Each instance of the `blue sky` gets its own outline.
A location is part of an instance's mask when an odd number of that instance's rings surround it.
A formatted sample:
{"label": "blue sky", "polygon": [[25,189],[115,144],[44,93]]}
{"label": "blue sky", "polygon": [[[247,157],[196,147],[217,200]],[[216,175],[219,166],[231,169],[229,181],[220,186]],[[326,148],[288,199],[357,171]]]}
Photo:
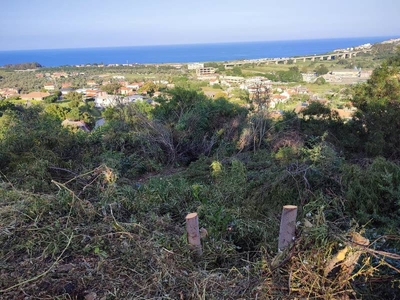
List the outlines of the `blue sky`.
{"label": "blue sky", "polygon": [[400,12],[400,0],[344,0],[328,1],[306,0],[206,0],[195,1],[187,0],[103,0],[0,0],[1,15],[0,20],[0,50],[62,48],[179,44],[217,42],[258,41],[375,36],[400,36],[400,23],[398,19]]}

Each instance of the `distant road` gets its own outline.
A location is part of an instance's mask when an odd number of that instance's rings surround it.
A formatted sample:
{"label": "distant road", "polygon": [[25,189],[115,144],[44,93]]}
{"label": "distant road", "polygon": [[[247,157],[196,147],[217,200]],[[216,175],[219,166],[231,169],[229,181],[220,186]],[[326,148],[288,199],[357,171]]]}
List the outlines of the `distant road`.
{"label": "distant road", "polygon": [[338,52],[331,54],[316,55],[306,56],[300,56],[285,58],[267,58],[247,60],[229,62],[224,64],[225,68],[229,69],[235,67],[233,66],[238,66],[250,63],[254,63],[258,64],[262,63],[271,64],[269,63],[282,64],[287,64],[290,60],[293,63],[297,63],[297,61],[301,61],[306,62],[307,60],[311,61],[320,60],[320,61],[327,60],[348,59],[356,56],[360,53],[366,53],[372,51],[366,49],[364,50],[350,51],[342,52]]}

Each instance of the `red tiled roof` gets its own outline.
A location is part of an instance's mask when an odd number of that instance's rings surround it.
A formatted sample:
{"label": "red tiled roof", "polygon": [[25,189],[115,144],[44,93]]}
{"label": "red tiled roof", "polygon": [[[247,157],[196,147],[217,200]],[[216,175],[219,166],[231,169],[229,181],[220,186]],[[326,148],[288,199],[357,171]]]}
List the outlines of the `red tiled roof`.
{"label": "red tiled roof", "polygon": [[286,99],[287,97],[280,95],[275,95],[277,94],[273,95],[272,94],[272,98],[277,99]]}
{"label": "red tiled roof", "polygon": [[49,94],[51,93],[45,92],[32,92],[28,94],[24,94],[20,96],[22,98],[20,99],[27,98],[31,99],[34,98],[43,98],[51,95]]}

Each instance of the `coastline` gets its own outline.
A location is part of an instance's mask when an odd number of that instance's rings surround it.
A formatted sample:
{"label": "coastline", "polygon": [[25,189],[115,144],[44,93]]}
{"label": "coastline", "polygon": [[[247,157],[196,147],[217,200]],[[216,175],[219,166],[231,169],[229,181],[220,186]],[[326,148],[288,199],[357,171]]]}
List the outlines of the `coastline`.
{"label": "coastline", "polygon": [[46,67],[77,66],[82,66],[95,64],[108,65],[166,65],[185,64],[197,62],[229,62],[244,61],[248,62],[282,58],[290,59],[301,56],[324,55],[330,53],[339,48],[357,47],[359,45],[368,43],[373,44],[380,43],[397,37],[392,36],[388,37],[366,37],[358,38],[302,40],[280,41],[250,42],[224,43],[178,45],[147,46],[96,48],[61,49],[28,50],[6,51],[0,51],[0,65],[15,64],[34,61]]}
{"label": "coastline", "polygon": [[[272,58],[268,57],[264,57],[252,59],[233,60],[225,61],[206,61],[203,63],[228,63],[226,64],[238,62],[249,63],[260,63],[270,61],[275,61],[297,59],[305,56],[309,57],[314,56],[324,56],[337,53],[341,54],[353,51],[353,48],[363,47],[365,44],[361,45],[355,45],[346,49],[334,49],[330,51],[322,53],[316,53],[312,55],[296,55],[289,57]],[[366,43],[371,45],[378,44],[385,44],[393,42],[400,42],[400,37],[390,37],[389,39],[374,43]],[[155,63],[147,63],[144,65],[175,65],[178,63],[170,62],[168,63],[157,64]],[[189,62],[181,63],[186,64],[198,63],[198,61],[193,61]],[[225,44],[231,44],[229,43],[222,43]],[[297,41],[303,41],[302,39]],[[361,50],[355,50],[358,51],[363,51]]]}

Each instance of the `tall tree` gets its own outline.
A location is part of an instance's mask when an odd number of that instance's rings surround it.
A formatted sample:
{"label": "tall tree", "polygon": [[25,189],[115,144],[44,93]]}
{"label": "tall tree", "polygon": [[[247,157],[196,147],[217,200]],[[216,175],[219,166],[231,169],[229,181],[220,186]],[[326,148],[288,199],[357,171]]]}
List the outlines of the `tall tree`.
{"label": "tall tree", "polygon": [[70,108],[74,108],[79,107],[79,106],[82,101],[82,94],[76,92],[72,92],[66,95],[66,99],[70,101],[68,105],[69,105]]}

